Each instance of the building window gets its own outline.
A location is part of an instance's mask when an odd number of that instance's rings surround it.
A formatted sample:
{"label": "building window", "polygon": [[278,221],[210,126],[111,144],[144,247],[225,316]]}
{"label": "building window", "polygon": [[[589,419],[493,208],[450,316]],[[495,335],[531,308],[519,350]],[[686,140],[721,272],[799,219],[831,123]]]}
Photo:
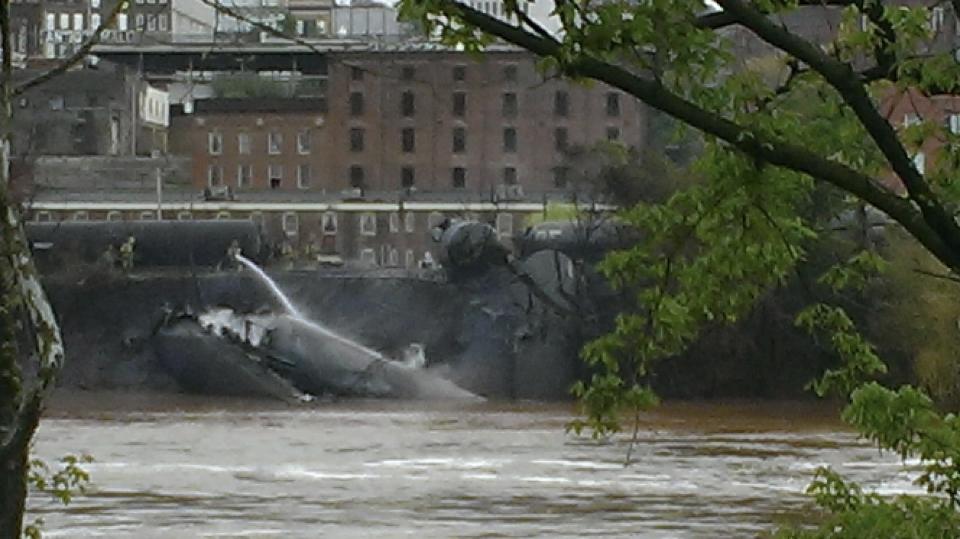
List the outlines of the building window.
{"label": "building window", "polygon": [[364,95],[360,92],[351,92],[349,99],[350,115],[354,117],[362,116],[364,113]]}
{"label": "building window", "polygon": [[502,177],[504,184],[511,185],[517,184],[517,172],[516,168],[512,167],[504,167]]}
{"label": "building window", "polygon": [[413,91],[406,91],[402,93],[401,100],[401,114],[405,117],[409,117],[415,115],[415,97]]}
{"label": "building window", "polygon": [[921,119],[919,115],[915,113],[904,113],[903,126],[904,128],[908,128],[915,125],[919,125],[921,123]]}
{"label": "building window", "polygon": [[361,235],[368,236],[375,236],[377,233],[377,223],[375,214],[369,213],[364,213],[359,215],[360,223],[360,229]]}
{"label": "building window", "polygon": [[100,28],[101,23],[101,15],[98,13],[93,13],[90,17],[90,25],[92,29]]}
{"label": "building window", "polygon": [[268,166],[268,171],[269,185],[271,189],[276,189],[280,187],[282,183],[283,177],[283,166],[278,164],[272,164]]}
{"label": "building window", "polygon": [[453,115],[456,117],[464,117],[466,112],[466,92],[453,92]]}
{"label": "building window", "polygon": [[298,166],[297,171],[297,184],[299,189],[307,189],[310,187],[312,178],[311,177],[311,169],[310,165],[306,163],[303,163]]}
{"label": "building window", "polygon": [[399,266],[399,251],[394,248],[390,248],[388,262],[388,266],[395,267]]}
{"label": "building window", "polygon": [[414,186],[415,180],[415,173],[413,167],[406,166],[401,168],[401,187],[406,188],[410,188]]}
{"label": "building window", "polygon": [[135,24],[135,30],[141,31],[145,29],[145,19],[143,14],[136,14],[134,18]]}
{"label": "building window", "polygon": [[231,218],[231,213],[228,211],[221,211],[216,214],[215,219],[218,220],[227,220]]}
{"label": "building window", "polygon": [[408,211],[404,216],[404,228],[407,233],[411,233],[415,232],[416,226],[416,214]]}
{"label": "building window", "polygon": [[122,221],[123,219],[122,213],[118,211],[109,211],[107,214],[107,221],[115,222],[116,221]]}
{"label": "building window", "polygon": [[508,127],[503,129],[503,151],[507,153],[515,153],[517,149],[517,136],[516,129],[512,127]]}
{"label": "building window", "polygon": [[496,217],[496,230],[499,236],[504,237],[512,236],[513,232],[513,214],[507,213],[499,213]]}
{"label": "building window", "polygon": [[73,30],[84,30],[84,18],[83,14],[79,13],[75,13],[73,16]]}
{"label": "building window", "polygon": [[466,146],[467,142],[466,137],[466,132],[465,128],[458,127],[453,129],[452,144],[452,149],[453,153],[464,153],[466,150]]}
{"label": "building window", "polygon": [[299,230],[299,218],[297,214],[293,212],[284,212],[282,219],[282,230],[289,236],[293,236],[298,234]]}
{"label": "building window", "polygon": [[361,152],[364,150],[365,132],[363,128],[350,128],[350,152]]}
{"label": "building window", "polygon": [[180,211],[177,215],[177,220],[179,221],[183,221],[192,220],[192,213],[189,211]]}
{"label": "building window", "polygon": [[159,30],[164,32],[168,30],[168,21],[166,15],[161,14],[158,18],[158,28]]}
{"label": "building window", "polygon": [[252,165],[248,164],[239,164],[237,170],[237,188],[248,188],[252,186]]}
{"label": "building window", "polygon": [[508,118],[512,118],[516,116],[518,111],[518,107],[517,94],[511,92],[502,94],[502,115]]}
{"label": "building window", "polygon": [[511,64],[504,67],[503,72],[503,77],[506,82],[516,82],[517,78],[518,70],[517,65]]}
{"label": "building window", "polygon": [[222,166],[218,165],[208,165],[208,186],[212,187],[216,187],[222,185],[223,179],[223,171]]}
{"label": "building window", "polygon": [[282,133],[275,131],[271,131],[268,135],[268,153],[272,155],[276,155],[281,153],[282,147]]}
{"label": "building window", "polygon": [[922,152],[917,152],[912,159],[914,166],[921,175],[925,175],[925,154]]}
{"label": "building window", "polygon": [[251,135],[248,133],[238,133],[237,138],[238,153],[242,155],[247,155],[251,153]]}
{"label": "building window", "polygon": [[139,218],[141,220],[147,221],[148,220],[156,220],[156,215],[154,211],[144,211],[140,213]]}
{"label": "building window", "polygon": [[567,117],[569,113],[569,94],[565,91],[557,91],[554,96],[554,114],[559,117]]}
{"label": "building window", "polygon": [[568,132],[566,128],[561,127],[554,130],[554,145],[556,150],[562,152],[567,150],[568,144]]}
{"label": "building window", "polygon": [[559,188],[563,188],[567,186],[568,178],[568,167],[557,167],[553,169],[553,179],[554,187]]}
{"label": "building window", "polygon": [[943,6],[938,6],[930,8],[930,28],[932,32],[937,33],[943,28],[945,19],[945,12]]}
{"label": "building window", "polygon": [[297,133],[297,150],[299,154],[304,155],[309,154],[311,150],[311,135],[309,130],[304,130]]}
{"label": "building window", "polygon": [[400,232],[400,218],[399,213],[395,212],[391,212],[389,216],[389,231],[392,233],[396,233]]}
{"label": "building window", "polygon": [[949,131],[953,134],[960,134],[960,114],[953,113],[948,116],[948,125]]}
{"label": "building window", "polygon": [[606,110],[607,116],[614,117],[620,116],[620,94],[613,92],[611,92],[606,94]]}
{"label": "building window", "polygon": [[210,155],[222,155],[222,146],[223,140],[222,133],[214,131],[208,133],[208,151]]}
{"label": "building window", "polygon": [[405,266],[409,269],[415,268],[416,264],[416,259],[415,254],[413,250],[408,249],[406,252],[405,261]]}
{"label": "building window", "polygon": [[620,129],[616,127],[608,127],[606,130],[606,137],[608,141],[618,141],[620,138]]}
{"label": "building window", "polygon": [[362,264],[369,266],[376,266],[376,254],[373,248],[363,248],[360,253],[360,260]]}
{"label": "building window", "polygon": [[361,189],[364,187],[365,179],[365,175],[363,167],[356,165],[351,166],[349,171],[350,181],[350,185],[352,188]]}
{"label": "building window", "polygon": [[413,153],[415,150],[415,130],[412,128],[404,128],[401,132],[401,141],[402,151],[405,153]]}
{"label": "building window", "polygon": [[415,77],[415,68],[411,66],[403,66],[401,69],[401,79],[405,81],[412,81]]}
{"label": "building window", "polygon": [[466,77],[466,66],[458,65],[459,66],[454,66],[452,72],[454,82],[463,82]]}
{"label": "building window", "polygon": [[72,218],[73,221],[89,221],[89,213],[86,211],[77,211],[73,213]]}
{"label": "building window", "polygon": [[452,187],[457,189],[461,189],[466,187],[466,169],[462,167],[454,167],[452,170]]}
{"label": "building window", "polygon": [[351,66],[351,80],[358,82],[364,80],[364,70],[359,67],[355,66]]}
{"label": "building window", "polygon": [[323,235],[336,235],[338,230],[337,214],[333,212],[325,212],[321,218],[321,227]]}
{"label": "building window", "polygon": [[38,211],[35,216],[35,221],[40,222],[48,222],[52,220],[51,212],[47,211]]}
{"label": "building window", "polygon": [[157,22],[156,17],[155,15],[151,15],[147,17],[147,30],[150,31],[156,31],[157,27]]}

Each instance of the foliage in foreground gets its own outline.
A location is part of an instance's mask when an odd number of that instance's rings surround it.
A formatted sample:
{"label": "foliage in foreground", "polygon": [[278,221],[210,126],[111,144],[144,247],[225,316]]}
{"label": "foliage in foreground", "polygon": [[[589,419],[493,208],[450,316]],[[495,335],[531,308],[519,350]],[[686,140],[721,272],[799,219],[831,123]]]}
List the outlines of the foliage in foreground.
{"label": "foliage in foreground", "polygon": [[[516,24],[502,22],[456,0],[403,0],[401,13],[452,44],[470,51],[482,50],[495,36],[542,56],[544,69],[570,77],[599,79],[705,133],[705,151],[697,166],[703,182],[673,196],[663,204],[637,205],[621,216],[645,235],[635,248],[611,254],[600,268],[618,290],[633,299],[633,308],[619,316],[611,332],[586,346],[583,356],[594,372],[592,379],[575,387],[585,415],[571,427],[603,436],[619,431],[624,410],[634,417],[655,400],[645,383],[656,364],[683,351],[710,325],[735,322],[749,312],[757,300],[785,282],[823,231],[844,226],[864,204],[879,209],[956,275],[960,270],[960,225],[955,218],[960,204],[960,138],[937,118],[922,118],[901,128],[883,107],[913,93],[958,94],[960,67],[951,50],[930,46],[939,27],[929,7],[868,0],[832,3],[842,16],[831,41],[811,42],[779,23],[777,16],[821,2],[717,0],[723,11],[710,12],[702,0],[653,0],[646,2],[600,2],[558,1],[555,13],[564,27],[561,36],[549,35],[526,17],[518,2],[505,2]],[[940,414],[922,391],[908,387],[893,391],[870,381],[886,369],[875,348],[861,337],[850,317],[838,306],[818,302],[798,314],[797,323],[831,349],[840,365],[812,386],[818,394],[836,393],[849,402],[843,417],[882,450],[920,459],[929,496],[886,499],[864,493],[829,471],[821,471],[810,491],[824,512],[825,526],[815,531],[784,531],[786,537],[960,537],[956,513],[960,440],[956,416]],[[867,252],[825,273],[816,286],[827,290],[859,285],[865,272],[881,265]],[[820,211],[813,199],[814,185],[828,186],[846,197],[847,205],[831,213]],[[771,51],[766,56],[742,62],[729,35],[731,28]],[[936,160],[922,171],[912,157],[931,138],[944,144]]]}
{"label": "foliage in foreground", "polygon": [[[73,455],[67,455],[59,459],[59,468],[53,468],[44,460],[37,458],[31,459],[29,464],[28,483],[32,488],[41,493],[49,494],[54,501],[65,506],[70,504],[76,495],[86,493],[90,483],[89,473],[83,468],[83,464],[93,463],[93,458],[89,455],[84,454],[79,456]],[[23,536],[29,539],[40,539],[42,536],[43,518],[38,518],[24,527]]]}

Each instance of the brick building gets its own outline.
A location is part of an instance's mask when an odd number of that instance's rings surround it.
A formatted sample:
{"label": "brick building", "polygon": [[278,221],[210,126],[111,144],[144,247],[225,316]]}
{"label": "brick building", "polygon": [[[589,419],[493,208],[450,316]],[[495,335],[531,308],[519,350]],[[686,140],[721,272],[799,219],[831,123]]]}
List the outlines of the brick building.
{"label": "brick building", "polygon": [[328,60],[327,99],[211,100],[194,102],[192,114],[175,115],[171,125],[173,150],[193,156],[196,188],[226,185],[239,192],[269,189],[369,193],[453,193],[465,199],[520,199],[565,190],[564,149],[576,145],[589,145],[601,140],[617,140],[629,146],[644,146],[646,122],[644,105],[631,97],[600,84],[585,86],[541,76],[531,55],[514,51],[490,52],[480,61],[457,52],[424,50],[413,52],[374,52],[331,54]]}
{"label": "brick building", "polygon": [[[43,84],[33,87],[14,101],[15,122],[11,150],[14,159],[29,159],[44,155],[150,155],[155,151],[164,152],[166,148],[166,133],[169,122],[169,107],[166,92],[151,86],[139,75],[122,67],[103,62],[94,67],[85,67],[69,71]],[[19,83],[41,74],[43,70],[26,69],[15,72],[15,78]]]}

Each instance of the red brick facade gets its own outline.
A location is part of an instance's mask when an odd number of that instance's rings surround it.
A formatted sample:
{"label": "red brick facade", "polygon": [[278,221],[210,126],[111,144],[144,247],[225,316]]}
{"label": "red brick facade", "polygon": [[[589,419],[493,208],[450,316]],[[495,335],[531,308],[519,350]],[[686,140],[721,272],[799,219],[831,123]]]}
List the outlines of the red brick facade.
{"label": "red brick facade", "polygon": [[[419,192],[461,193],[465,198],[487,197],[507,184],[518,183],[526,193],[556,192],[563,187],[563,146],[588,145],[611,137],[638,148],[645,143],[646,120],[643,105],[632,97],[599,84],[582,85],[544,77],[537,71],[533,57],[522,53],[488,53],[481,62],[461,53],[416,52],[410,53],[368,52],[331,56],[325,114],[315,101],[303,101],[302,110],[270,111],[269,105],[257,112],[238,103],[234,111],[205,109],[200,101],[193,113],[174,118],[170,132],[173,149],[193,156],[195,187],[206,187],[211,179],[240,191],[269,189],[272,169],[276,189],[338,192],[362,186],[365,191],[390,192],[412,187]],[[310,143],[309,153],[298,152],[297,135],[308,131]],[[249,134],[251,153],[239,155],[239,134]],[[268,141],[271,132],[282,139],[278,153],[270,154]],[[251,184],[239,182],[241,166],[251,166]],[[300,169],[310,172],[310,182],[297,182]]]}

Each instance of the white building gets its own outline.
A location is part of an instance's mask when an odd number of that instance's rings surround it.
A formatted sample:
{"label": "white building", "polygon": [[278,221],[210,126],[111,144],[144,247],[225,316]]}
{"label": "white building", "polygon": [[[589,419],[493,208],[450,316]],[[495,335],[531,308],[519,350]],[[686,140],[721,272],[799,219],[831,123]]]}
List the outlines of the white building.
{"label": "white building", "polygon": [[[561,23],[559,18],[552,14],[556,6],[555,0],[517,0],[521,10],[546,31],[553,35],[559,34],[561,30]],[[505,21],[515,24],[517,17],[509,16],[503,0],[462,0],[468,5],[477,10]]]}

